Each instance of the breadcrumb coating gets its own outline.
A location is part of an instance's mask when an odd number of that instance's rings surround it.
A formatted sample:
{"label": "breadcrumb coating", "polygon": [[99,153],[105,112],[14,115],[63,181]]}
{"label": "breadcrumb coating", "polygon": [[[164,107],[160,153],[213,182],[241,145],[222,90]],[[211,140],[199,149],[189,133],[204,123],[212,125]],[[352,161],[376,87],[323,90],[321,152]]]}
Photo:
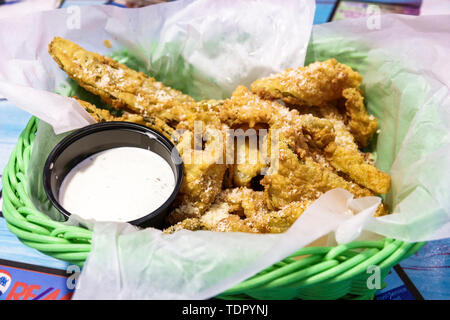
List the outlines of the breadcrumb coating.
{"label": "breadcrumb coating", "polygon": [[[111,107],[123,111],[120,116],[75,97],[97,122],[114,121],[127,121],[141,124],[161,132],[175,144],[184,163],[185,173],[181,189],[166,221],[171,225],[163,231],[169,234],[184,229],[193,231],[206,230],[225,232],[278,233],[286,231],[310,205],[324,193],[335,188],[342,188],[354,194],[356,198],[386,193],[390,187],[390,176],[376,168],[371,154],[359,150],[369,145],[377,129],[377,119],[367,112],[361,90],[362,76],[351,68],[332,59],[285,71],[253,82],[250,90],[243,86],[238,86],[229,99],[198,101],[110,58],[87,50],[68,40],[57,37],[49,44],[49,53],[63,70],[83,88],[99,97]],[[385,204],[380,204],[376,216],[388,214],[388,210]],[[237,136],[233,130],[240,130],[244,135],[244,143],[236,143]],[[200,149],[196,143],[199,132],[202,136]],[[250,143],[250,138],[259,139],[259,144]],[[197,131],[196,123],[201,123],[201,130]],[[234,147],[229,150],[228,140]]]}

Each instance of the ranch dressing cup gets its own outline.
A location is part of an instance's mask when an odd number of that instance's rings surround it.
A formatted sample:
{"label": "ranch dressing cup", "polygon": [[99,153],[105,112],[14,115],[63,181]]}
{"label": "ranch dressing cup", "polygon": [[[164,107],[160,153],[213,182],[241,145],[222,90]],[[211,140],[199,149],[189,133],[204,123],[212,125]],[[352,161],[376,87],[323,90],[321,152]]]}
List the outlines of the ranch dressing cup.
{"label": "ranch dressing cup", "polygon": [[161,134],[144,126],[127,122],[107,122],[94,124],[75,131],[57,144],[50,154],[44,167],[44,189],[52,205],[67,218],[73,213],[85,220],[127,222],[142,227],[150,227],[163,228],[165,218],[181,186],[183,175],[183,166],[178,152],[173,144]]}

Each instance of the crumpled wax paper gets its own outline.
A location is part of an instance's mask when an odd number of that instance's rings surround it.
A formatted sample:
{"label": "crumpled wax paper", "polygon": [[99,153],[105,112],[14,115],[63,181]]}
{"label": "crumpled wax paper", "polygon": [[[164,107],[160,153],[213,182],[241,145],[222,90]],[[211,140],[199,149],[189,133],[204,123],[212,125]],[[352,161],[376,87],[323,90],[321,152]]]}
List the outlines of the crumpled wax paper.
{"label": "crumpled wax paper", "polygon": [[392,180],[391,189],[386,198],[386,202],[395,214],[368,220],[363,229],[406,241],[424,241],[450,237],[450,97],[449,93],[450,81],[448,54],[450,50],[449,38],[450,34],[449,15],[417,17],[400,15],[382,15],[376,24],[366,19],[345,20],[329,24],[314,26],[305,63],[334,57],[341,62],[351,65],[363,75],[363,89],[368,110],[378,118],[380,132],[377,138],[376,152],[377,156],[377,166],[382,170],[390,173]]}
{"label": "crumpled wax paper", "polygon": [[[0,37],[4,51],[0,49],[0,93],[53,126],[41,122],[32,152],[28,173],[30,183],[28,190],[39,208],[52,214],[42,195],[41,179],[43,162],[54,144],[68,131],[90,123],[79,106],[67,97],[55,104],[53,92],[70,87],[65,75],[46,53],[48,43],[57,35],[68,38],[93,51],[108,55],[126,48],[147,72],[167,84],[180,89],[198,99],[227,97],[238,84],[248,85],[255,79],[283,69],[303,65],[306,53],[306,63],[333,57],[354,67],[364,76],[363,87],[368,108],[379,119],[380,133],[376,142],[377,165],[392,175],[392,189],[385,199],[394,213],[381,219],[372,216],[381,198],[370,197],[353,200],[351,194],[341,189],[331,190],[315,202],[286,233],[269,235],[181,231],[171,235],[165,235],[154,229],[139,230],[125,223],[94,223],[93,246],[78,282],[74,299],[202,299],[214,296],[318,239],[333,244],[379,236],[388,236],[408,241],[420,241],[449,237],[449,155],[449,110],[448,39],[450,28],[446,22],[450,16],[428,17],[382,16],[376,29],[364,19],[350,20],[316,26],[311,31],[314,7],[314,1],[202,1],[180,1],[136,10],[107,7],[80,7],[80,29],[69,28],[65,23],[69,14],[63,9],[30,16],[28,20],[8,20],[27,41],[26,47],[15,37],[8,35]],[[46,95],[44,103],[33,104],[33,93]],[[111,40],[113,47],[108,49],[102,45],[104,40]],[[20,88],[29,89],[27,97],[19,96]],[[78,116],[68,116],[69,110]],[[306,45],[311,34],[307,54]]]}

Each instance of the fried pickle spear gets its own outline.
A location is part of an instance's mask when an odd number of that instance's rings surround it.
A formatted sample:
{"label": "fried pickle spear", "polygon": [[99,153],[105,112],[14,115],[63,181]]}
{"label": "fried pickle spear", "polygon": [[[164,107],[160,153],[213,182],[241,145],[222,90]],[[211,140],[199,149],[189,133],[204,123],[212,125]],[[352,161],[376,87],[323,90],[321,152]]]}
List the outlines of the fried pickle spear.
{"label": "fried pickle spear", "polygon": [[330,59],[325,61],[312,63],[306,67],[300,67],[296,69],[290,69],[278,74],[264,78],[259,79],[252,83],[251,88],[253,92],[266,99],[280,99],[289,104],[305,106],[319,106],[330,101],[336,100],[342,97],[342,90],[349,88],[355,88],[359,87],[362,81],[361,75],[353,70],[348,66],[339,63],[334,59]]}
{"label": "fried pickle spear", "polygon": [[[85,89],[100,96],[102,100],[117,109],[125,111],[124,116],[117,117],[86,102],[79,101],[97,121],[130,121],[146,125],[163,133],[173,139],[173,127],[192,130],[196,121],[207,123],[205,133],[210,128],[222,129],[227,126],[235,128],[256,128],[262,124],[282,131],[280,160],[270,165],[271,172],[261,181],[265,187],[264,193],[244,188],[221,191],[225,173],[228,167],[235,185],[247,185],[263,166],[246,163],[228,166],[217,159],[225,153],[217,144],[217,138],[207,141],[205,151],[192,148],[188,138],[193,136],[192,131],[174,140],[179,150],[184,146],[189,148],[180,150],[185,166],[185,179],[179,195],[179,206],[169,215],[169,221],[177,224],[171,229],[259,232],[283,232],[293,223],[309,204],[322,193],[337,187],[347,189],[357,197],[386,192],[389,188],[389,176],[380,172],[365,159],[355,142],[362,146],[369,144],[377,125],[375,118],[367,114],[361,93],[357,88],[361,83],[361,76],[349,67],[338,63],[333,59],[256,81],[252,86],[253,91],[267,100],[262,99],[244,87],[238,87],[231,99],[194,102],[192,98],[166,86],[109,58],[88,51],[65,39],[55,38],[49,46],[49,52],[58,64],[64,70]],[[321,118],[291,110],[274,101],[279,99],[299,110],[303,108],[316,109]],[[188,162],[188,158],[199,152],[203,155],[200,162]],[[247,154],[261,151],[246,144],[242,147]],[[384,214],[387,210],[381,205],[377,214]]]}
{"label": "fried pickle spear", "polygon": [[259,192],[246,188],[223,189],[217,196],[214,202],[206,212],[200,217],[186,219],[166,229],[165,232],[170,233],[181,229],[194,230],[228,231],[256,233],[260,231],[253,225],[248,218],[254,218],[265,214],[269,211],[265,205],[263,192]]}
{"label": "fried pickle spear", "polygon": [[371,163],[368,162],[364,154],[360,152],[352,134],[347,129],[343,122],[339,120],[329,120],[333,122],[336,135],[334,151],[325,153],[328,161],[337,171],[345,174],[352,180],[360,185],[369,189],[378,194],[382,194],[387,193],[390,187],[390,175],[379,170]]}
{"label": "fried pickle spear", "polygon": [[[332,189],[338,188],[342,188],[352,193],[357,198],[376,195],[372,191],[345,179],[329,168],[327,166],[313,160],[307,151],[302,152],[303,156],[300,156],[297,150],[294,151],[292,146],[288,145],[287,140],[281,136],[279,143],[279,160],[276,164],[272,164],[269,170],[269,174],[264,177],[261,182],[265,187],[265,193],[268,207],[272,209],[281,208],[294,201],[300,201],[315,200],[324,193]],[[376,214],[378,216],[387,214],[387,207],[381,204],[377,210]]]}
{"label": "fried pickle spear", "polygon": [[364,105],[362,96],[357,88],[361,85],[362,79],[361,75],[345,65],[339,63],[334,59],[330,59],[325,61],[312,63],[306,67],[302,67],[295,69],[290,69],[278,74],[257,80],[251,85],[252,91],[265,99],[280,99],[294,108],[325,108],[338,100],[345,100],[344,105],[345,110],[344,115],[345,121],[360,147],[364,147],[369,144],[377,128],[377,122],[375,118],[368,114]]}
{"label": "fried pickle spear", "polygon": [[210,132],[211,136],[205,145],[205,149],[197,150],[194,143],[195,136],[191,131],[187,131],[181,136],[180,143],[176,146],[180,154],[184,164],[185,174],[178,198],[179,205],[175,210],[170,213],[167,220],[171,224],[177,223],[187,218],[199,218],[209,207],[213,203],[215,198],[221,191],[222,183],[226,169],[223,159],[224,155],[223,132],[214,130],[209,130],[212,128],[206,128],[206,133]]}
{"label": "fried pickle spear", "polygon": [[90,103],[80,99],[74,97],[87,112],[98,122],[123,121],[127,122],[131,122],[139,124],[144,125],[161,133],[175,144],[178,143],[179,135],[176,131],[165,123],[165,122],[158,118],[150,116],[146,116],[144,117],[139,115],[128,113],[124,113],[121,117],[114,116],[107,110],[98,108],[94,105]]}
{"label": "fried pickle spear", "polygon": [[[293,127],[300,128],[301,134],[291,136],[297,140],[296,142],[304,145],[308,144],[315,148],[323,148],[332,141],[334,140],[333,126],[328,120],[322,119],[308,115],[301,115],[295,110],[289,110],[276,102],[262,99],[243,86],[239,86],[233,93],[232,97],[224,102],[223,106],[220,110],[220,119],[229,126],[247,129],[257,128],[261,124],[267,125],[272,128],[288,128]],[[258,160],[256,163],[246,162],[232,166],[232,172],[234,177],[235,185],[240,186],[248,186],[249,182],[267,166],[269,148],[265,150],[244,150],[244,154],[256,153]],[[248,145],[244,147],[251,149]]]}
{"label": "fried pickle spear", "polygon": [[147,77],[144,73],[135,71],[112,59],[84,49],[78,45],[66,39],[55,37],[49,46],[49,53],[62,69],[83,88],[90,92],[99,96],[106,103],[117,109],[130,111],[143,116],[157,117],[173,127],[183,122],[182,127],[192,129],[195,120],[206,120],[217,125],[221,122],[211,113],[199,112],[203,109],[190,96],[183,94],[179,91],[165,86],[151,77]]}
{"label": "fried pickle spear", "polygon": [[[262,173],[264,169],[268,166],[263,156],[263,152],[256,146],[248,141],[245,141],[245,143],[236,145],[236,162],[230,166],[231,173],[234,186],[241,187],[245,186],[249,187],[252,179]],[[264,139],[262,137],[257,139]]]}
{"label": "fried pickle spear", "polygon": [[324,154],[329,162],[337,171],[345,174],[352,180],[364,187],[368,188],[378,194],[382,194],[387,193],[390,187],[390,176],[376,168],[370,158],[370,154],[365,154],[360,151],[356,142],[356,138],[350,131],[349,126],[344,124],[344,117],[338,113],[336,107],[332,105],[328,105],[312,110],[310,108],[302,108],[298,110],[304,114],[308,114],[313,110],[312,114],[318,117],[323,117],[333,124],[335,136],[335,144],[329,147]]}
{"label": "fried pickle spear", "polygon": [[318,118],[308,114],[302,115],[296,110],[291,110],[274,101],[262,99],[244,86],[238,86],[233,93],[231,98],[226,100],[220,110],[220,120],[225,123],[230,127],[239,127],[244,125],[253,128],[260,124],[266,124],[270,127],[278,127],[301,126],[311,137],[318,146],[322,146],[326,143],[333,139],[333,126],[328,120]]}
{"label": "fried pickle spear", "polygon": [[187,218],[163,230],[164,233],[169,234],[182,230],[188,230],[193,231],[206,230],[198,218]]}
{"label": "fried pickle spear", "polygon": [[255,225],[251,223],[250,218],[262,215],[267,212],[264,202],[264,194],[261,192],[257,192],[247,188],[224,189],[217,197],[211,208],[199,219],[206,230],[221,231],[247,232],[256,233],[260,232]]}
{"label": "fried pickle spear", "polygon": [[[255,191],[245,188],[239,188],[224,190],[218,197],[215,203],[221,205],[226,204],[229,209],[228,214],[225,218],[217,219],[215,224],[210,224],[206,227],[216,231],[228,232],[232,231],[266,233],[280,233],[286,231],[306,209],[313,201],[293,202],[280,210],[270,211],[264,201],[264,192]],[[211,213],[207,212],[201,220],[205,221],[204,217]]]}
{"label": "fried pickle spear", "polygon": [[373,137],[377,129],[377,121],[375,117],[368,114],[364,105],[363,98],[360,91],[354,88],[348,88],[343,90],[342,94],[345,99],[345,106],[346,114],[349,119],[347,125],[350,131],[354,136],[359,146],[365,147],[369,144]]}
{"label": "fried pickle spear", "polygon": [[217,196],[216,200],[208,211],[201,218],[190,218],[176,224],[163,231],[166,233],[172,233],[181,229],[194,230],[207,230],[223,232],[239,232],[262,233],[280,233],[286,231],[298,218],[312,202],[311,201],[301,202],[293,202],[281,210],[271,211],[264,205],[264,193],[245,188],[225,189]]}
{"label": "fried pickle spear", "polygon": [[280,210],[276,211],[272,211],[267,214],[260,217],[256,222],[257,227],[260,232],[265,233],[281,233],[286,231],[314,201],[306,200],[304,201],[296,201],[291,203],[285,207]]}
{"label": "fried pickle spear", "polygon": [[265,187],[268,207],[272,209],[278,209],[283,207],[294,201],[315,200],[323,193],[334,188],[342,188],[347,190],[352,193],[357,197],[369,196],[373,195],[369,190],[362,188],[356,184],[348,181],[334,173],[332,170],[324,169],[322,165],[314,161],[311,157],[307,156],[307,150],[302,157],[298,156],[296,152],[290,147],[286,141],[281,138],[279,142],[279,160],[277,164],[272,164],[269,170],[269,174],[265,176],[261,182]]}
{"label": "fried pickle spear", "polygon": [[[390,179],[389,175],[380,171],[372,164],[366,162],[363,154],[359,151],[352,135],[340,119],[339,115],[333,116],[333,109],[329,112],[328,119],[319,118],[310,114],[300,114],[295,110],[291,110],[273,101],[263,100],[241,85],[235,91],[230,99],[226,100],[220,114],[220,118],[229,125],[233,126],[246,124],[253,127],[258,123],[268,123],[271,128],[284,128],[284,138],[292,140],[289,145],[293,146],[297,144],[301,147],[295,149],[299,153],[312,149],[309,155],[324,166],[330,165],[338,171],[344,173],[355,182],[377,193],[386,193],[390,186]],[[254,176],[256,171],[261,168],[254,166],[247,166],[246,171],[250,174],[245,174],[246,179],[244,182]],[[336,142],[330,145],[332,141]]]}

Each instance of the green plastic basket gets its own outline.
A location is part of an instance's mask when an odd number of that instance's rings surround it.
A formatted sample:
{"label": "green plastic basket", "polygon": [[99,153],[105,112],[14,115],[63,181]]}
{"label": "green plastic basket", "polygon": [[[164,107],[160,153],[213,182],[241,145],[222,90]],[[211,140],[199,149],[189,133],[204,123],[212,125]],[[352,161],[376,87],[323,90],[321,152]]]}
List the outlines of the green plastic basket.
{"label": "green plastic basket", "polygon": [[[311,247],[303,248],[281,261],[221,294],[216,298],[229,299],[361,299],[372,299],[376,290],[368,287],[368,279],[373,274],[368,271],[371,266],[378,266],[381,283],[393,266],[419,250],[425,243],[408,243],[392,239],[386,238],[378,241],[359,241],[333,247]],[[33,117],[22,133],[6,167],[2,178],[3,192],[3,212],[8,228],[25,244],[46,254],[73,264],[82,265],[90,252],[92,231],[79,227],[69,226],[53,220],[43,213],[36,210],[26,192],[27,176],[27,168],[39,120]]]}

